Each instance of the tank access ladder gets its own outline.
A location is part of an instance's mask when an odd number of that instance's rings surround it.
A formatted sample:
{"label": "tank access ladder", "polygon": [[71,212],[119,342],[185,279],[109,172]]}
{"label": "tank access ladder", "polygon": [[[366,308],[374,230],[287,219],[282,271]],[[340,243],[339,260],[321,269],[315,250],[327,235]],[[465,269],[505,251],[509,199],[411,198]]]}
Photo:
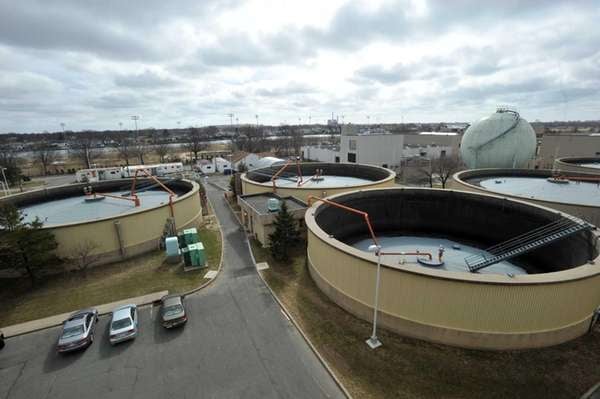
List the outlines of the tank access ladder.
{"label": "tank access ladder", "polygon": [[583,230],[590,230],[594,228],[592,225],[578,218],[563,215],[561,219],[550,223],[493,246],[486,249],[484,254],[471,255],[465,258],[465,262],[470,272],[474,272],[505,260],[524,254],[565,238]]}

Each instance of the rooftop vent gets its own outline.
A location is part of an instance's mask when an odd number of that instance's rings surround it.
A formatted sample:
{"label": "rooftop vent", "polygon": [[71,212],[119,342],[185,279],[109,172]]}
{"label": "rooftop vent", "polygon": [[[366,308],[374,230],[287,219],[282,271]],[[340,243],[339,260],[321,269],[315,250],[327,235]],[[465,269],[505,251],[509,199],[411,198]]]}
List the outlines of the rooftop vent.
{"label": "rooftop vent", "polygon": [[280,202],[278,199],[274,198],[269,198],[267,202],[267,208],[269,212],[279,212],[280,208]]}

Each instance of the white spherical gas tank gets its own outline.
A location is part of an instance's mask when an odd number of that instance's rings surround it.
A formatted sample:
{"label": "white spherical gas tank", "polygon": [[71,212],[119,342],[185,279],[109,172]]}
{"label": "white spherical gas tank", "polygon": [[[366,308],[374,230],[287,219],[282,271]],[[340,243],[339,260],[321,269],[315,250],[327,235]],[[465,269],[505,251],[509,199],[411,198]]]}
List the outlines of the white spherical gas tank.
{"label": "white spherical gas tank", "polygon": [[518,112],[503,108],[499,108],[497,112],[488,117],[484,118],[470,126],[463,135],[460,152],[464,162],[469,169],[486,168],[524,168],[535,157],[536,145],[536,135],[530,124],[519,116]]}

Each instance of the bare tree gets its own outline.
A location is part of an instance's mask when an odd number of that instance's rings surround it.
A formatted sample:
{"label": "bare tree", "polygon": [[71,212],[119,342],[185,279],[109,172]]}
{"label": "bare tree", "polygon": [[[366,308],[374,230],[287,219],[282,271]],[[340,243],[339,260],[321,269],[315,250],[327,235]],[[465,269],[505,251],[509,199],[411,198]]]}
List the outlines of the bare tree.
{"label": "bare tree", "polygon": [[166,157],[170,152],[170,148],[168,144],[169,143],[157,143],[154,148],[155,152],[159,157],[161,163],[165,162]]}
{"label": "bare tree", "polygon": [[85,239],[77,244],[73,249],[68,259],[75,265],[77,269],[85,274],[87,270],[90,266],[102,257],[94,252],[99,248],[99,244],[89,239]]}
{"label": "bare tree", "polygon": [[132,146],[132,155],[138,158],[140,163],[140,164],[144,165],[145,164],[144,159],[144,155],[146,154],[147,150],[147,146],[145,142],[141,139],[136,139]]}
{"label": "bare tree", "polygon": [[129,166],[129,159],[134,156],[134,149],[131,144],[130,140],[126,137],[122,137],[116,141],[115,148],[119,155],[121,159],[125,161],[126,166]]}
{"label": "bare tree", "polygon": [[18,184],[20,187],[22,180],[22,175],[21,170],[19,166],[18,159],[15,155],[15,153],[10,147],[6,146],[0,146],[0,167],[5,169],[4,174],[10,186],[11,185]]}
{"label": "bare tree", "polygon": [[78,138],[77,143],[74,148],[73,154],[84,164],[85,168],[89,169],[91,166],[94,160],[98,158],[100,154],[100,151],[94,147],[94,140],[90,137]]}
{"label": "bare tree", "polygon": [[196,161],[198,158],[198,154],[206,148],[206,144],[203,141],[201,131],[200,129],[191,126],[188,130],[186,137],[186,142],[185,146],[186,150],[193,154],[193,161]]}
{"label": "bare tree", "polygon": [[459,164],[458,158],[453,156],[442,156],[430,160],[429,165],[421,169],[421,172],[428,178],[430,187],[434,187],[434,181],[438,179],[443,189],[446,188],[446,183],[455,171],[457,171]]}
{"label": "bare tree", "polygon": [[269,144],[264,131],[263,127],[245,126],[239,129],[239,133],[233,139],[234,148],[237,150],[245,151],[253,153],[266,151],[270,149],[270,144]]}
{"label": "bare tree", "polygon": [[54,162],[56,158],[54,150],[50,146],[47,141],[44,141],[37,145],[36,145],[33,151],[34,153],[34,161],[39,164],[42,168],[42,172],[44,176],[48,174],[48,169],[50,165]]}

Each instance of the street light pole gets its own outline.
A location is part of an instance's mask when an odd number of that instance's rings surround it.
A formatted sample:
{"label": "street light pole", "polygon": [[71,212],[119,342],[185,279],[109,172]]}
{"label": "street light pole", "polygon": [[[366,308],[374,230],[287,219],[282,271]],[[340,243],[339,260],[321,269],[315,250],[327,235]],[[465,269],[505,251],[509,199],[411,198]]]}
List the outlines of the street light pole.
{"label": "street light pole", "polygon": [[132,115],[134,116],[131,116],[131,118],[134,122],[135,125],[136,137],[138,132],[137,122],[140,118],[140,117],[136,115]]}
{"label": "street light pole", "polygon": [[381,246],[374,244],[369,246],[368,250],[371,252],[375,252],[377,256],[377,266],[375,286],[374,308],[372,333],[370,338],[365,341],[371,349],[375,349],[381,346],[382,344],[379,340],[376,334],[377,322],[378,307],[379,295],[380,275],[381,263]]}

